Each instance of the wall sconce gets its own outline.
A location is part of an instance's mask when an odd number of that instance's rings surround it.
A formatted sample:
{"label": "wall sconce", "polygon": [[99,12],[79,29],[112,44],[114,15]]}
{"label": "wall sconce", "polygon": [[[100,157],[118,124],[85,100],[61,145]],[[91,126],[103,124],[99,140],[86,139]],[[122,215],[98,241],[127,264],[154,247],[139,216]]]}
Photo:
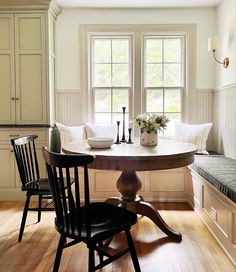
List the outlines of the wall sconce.
{"label": "wall sconce", "polygon": [[217,49],[219,49],[219,38],[216,36],[212,36],[214,37],[209,37],[208,42],[208,51],[212,51],[213,53],[213,54],[215,61],[221,64],[223,64],[223,67],[227,69],[229,65],[229,59],[228,57],[224,58],[223,62],[217,60],[215,54]]}

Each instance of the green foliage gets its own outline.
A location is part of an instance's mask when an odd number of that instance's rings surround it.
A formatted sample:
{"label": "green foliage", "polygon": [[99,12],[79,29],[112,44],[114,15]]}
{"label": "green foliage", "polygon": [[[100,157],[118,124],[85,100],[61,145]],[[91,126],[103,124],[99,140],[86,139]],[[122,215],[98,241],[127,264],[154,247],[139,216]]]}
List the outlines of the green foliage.
{"label": "green foliage", "polygon": [[141,133],[145,131],[150,134],[153,130],[156,134],[157,132],[157,130],[163,131],[167,126],[167,122],[170,120],[166,117],[167,116],[154,114],[144,113],[145,114],[141,114],[134,118],[133,121],[134,124],[139,126],[141,130]]}

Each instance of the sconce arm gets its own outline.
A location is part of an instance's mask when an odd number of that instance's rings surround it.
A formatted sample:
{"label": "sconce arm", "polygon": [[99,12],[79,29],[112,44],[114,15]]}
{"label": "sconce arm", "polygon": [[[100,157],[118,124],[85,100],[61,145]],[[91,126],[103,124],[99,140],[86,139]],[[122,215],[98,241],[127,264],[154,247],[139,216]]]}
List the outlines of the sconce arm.
{"label": "sconce arm", "polygon": [[221,62],[218,60],[217,60],[215,55],[216,51],[217,50],[213,49],[213,54],[215,61],[221,64],[223,64],[224,68],[226,68],[227,69],[229,65],[229,58],[228,57],[224,58],[223,62]]}

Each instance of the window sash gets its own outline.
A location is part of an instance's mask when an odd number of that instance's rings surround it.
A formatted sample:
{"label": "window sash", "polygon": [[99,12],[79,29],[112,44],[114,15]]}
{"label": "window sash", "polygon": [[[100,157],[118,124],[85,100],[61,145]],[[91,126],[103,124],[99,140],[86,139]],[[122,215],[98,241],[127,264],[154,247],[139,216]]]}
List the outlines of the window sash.
{"label": "window sash", "polygon": [[[147,91],[150,90],[159,90],[163,91],[163,98],[162,111],[147,111],[150,113],[156,113],[165,115],[170,113],[180,113],[181,118],[182,118],[183,110],[182,111],[184,99],[184,88],[182,87],[178,87],[178,86],[176,87],[145,87],[144,90],[144,99],[145,109],[147,109]],[[172,112],[166,111],[165,110],[165,96],[164,92],[167,90],[176,90],[180,91],[180,111],[175,111],[177,112],[171,111]]]}
{"label": "window sash", "polygon": [[[132,84],[132,44],[133,44],[131,35],[91,35],[90,40],[91,61],[91,88],[102,87],[124,87],[131,88]],[[109,62],[95,62],[95,44],[96,40],[111,40],[111,44],[113,40],[127,40],[128,42],[128,53],[129,57],[128,62],[113,62],[112,57],[112,44],[111,47],[111,61]],[[128,65],[128,83],[127,85],[117,86],[113,84],[112,76],[113,74],[113,65],[118,65],[121,64]],[[102,64],[111,66],[110,70],[111,78],[110,80],[111,84],[105,85],[96,85],[95,82],[95,66],[98,64]]]}
{"label": "window sash", "polygon": [[[142,107],[144,112],[147,112],[147,90],[163,90],[164,93],[165,90],[172,89],[180,90],[180,113],[180,119],[184,118],[183,117],[184,94],[185,90],[185,44],[186,40],[184,35],[168,35],[154,34],[148,35],[144,33],[142,37],[143,43],[142,42],[143,49],[142,66],[143,72],[142,76],[143,82],[142,101]],[[164,62],[164,41],[170,39],[175,39],[180,40],[180,61],[176,62],[175,61],[171,62],[172,61]],[[173,64],[175,63],[180,64],[180,84],[174,84],[170,86],[166,86],[164,83],[164,74],[165,64]],[[154,62],[147,62],[147,40],[160,40],[162,45],[161,60]],[[158,85],[150,86],[147,83],[147,64],[161,64],[161,80],[162,84]],[[162,110],[163,108],[162,114],[169,114],[165,110],[165,101],[163,97],[163,101]]]}
{"label": "window sash", "polygon": [[[143,79],[144,85],[143,83],[143,88],[151,87],[184,87],[184,76],[185,72],[184,70],[185,66],[184,65],[185,61],[184,57],[185,49],[185,37],[182,35],[161,35],[157,34],[155,35],[151,35],[143,34],[143,56],[142,61],[143,75]],[[169,62],[171,61],[164,61],[164,54],[165,48],[164,41],[167,40],[172,40],[175,39],[180,40],[181,44],[180,52],[180,61],[176,62],[176,61]],[[176,85],[167,85],[169,86],[164,85],[165,65],[170,65],[172,64],[179,64],[180,66],[180,74],[181,72],[180,79],[180,83],[178,86]],[[147,40],[160,40],[162,43],[161,61],[153,62],[147,62],[146,58],[147,52]],[[148,63],[149,65],[151,64],[155,65],[160,64],[162,73],[161,71],[162,79],[161,77],[162,85],[150,86],[147,83],[147,67]]]}
{"label": "window sash", "polygon": [[[125,112],[128,117],[126,118],[127,120],[131,118],[130,115],[130,114],[132,107],[132,102],[131,104],[132,99],[132,95],[131,88],[129,87],[93,87],[92,90],[92,99],[93,117],[92,115],[93,120],[97,119],[95,118],[96,114],[102,114],[102,113],[106,114],[110,114],[110,123],[116,123],[117,119],[118,120],[115,116],[123,114],[122,113],[122,106],[126,106],[126,110]],[[110,105],[111,111],[96,111],[95,106],[95,101],[96,91],[100,91],[98,90],[106,90],[111,91],[111,98]],[[126,104],[122,104],[119,111],[115,111],[114,108],[114,103],[113,97],[114,99],[114,93],[118,90],[126,90],[128,91],[128,95],[127,99],[128,101],[127,106]],[[121,120],[120,117],[119,120]]]}
{"label": "window sash", "polygon": [[[92,121],[96,121],[96,114],[102,114],[102,112],[96,112],[95,106],[96,100],[95,102],[96,91],[101,90],[111,90],[111,99],[110,103],[111,103],[110,107],[111,111],[110,112],[106,111],[105,114],[110,114],[110,119],[109,117],[111,123],[115,123],[116,119],[114,116],[118,115],[123,111],[121,106],[121,112],[113,111],[113,102],[114,104],[113,95],[114,90],[128,90],[128,98],[127,96],[128,101],[127,105],[121,105],[126,107],[126,117],[128,114],[127,120],[131,118],[130,113],[132,110],[132,93],[133,71],[133,35],[106,35],[102,34],[100,35],[90,35],[90,60],[91,74],[90,81],[92,108]],[[110,73],[111,75],[110,84],[104,84],[104,86],[99,84],[95,84],[95,65],[100,63],[95,61],[95,40],[111,40],[110,50],[111,48],[111,58],[109,62],[102,62],[102,64],[106,64],[110,65]],[[114,40],[126,40],[128,43],[128,61],[120,62],[113,61],[112,56],[112,50],[113,46],[112,41]],[[113,65],[117,65],[121,64],[128,65],[128,77],[127,84],[116,86],[119,84],[114,84],[113,77],[112,79],[113,71]]]}

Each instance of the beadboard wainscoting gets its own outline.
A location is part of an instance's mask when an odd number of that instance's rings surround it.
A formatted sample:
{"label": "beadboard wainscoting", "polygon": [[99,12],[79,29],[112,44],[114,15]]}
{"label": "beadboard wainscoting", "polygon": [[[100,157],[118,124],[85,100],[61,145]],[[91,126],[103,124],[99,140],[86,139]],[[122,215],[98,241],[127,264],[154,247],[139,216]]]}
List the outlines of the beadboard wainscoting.
{"label": "beadboard wainscoting", "polygon": [[214,92],[214,135],[215,149],[216,151],[234,159],[236,159],[236,126],[235,128],[236,120],[236,109],[235,105],[236,101],[236,84],[232,84],[234,85],[230,85],[223,87],[217,88]]}
{"label": "beadboard wainscoting", "polygon": [[80,90],[76,89],[70,90],[57,90],[56,95],[56,121],[67,125],[78,125],[82,123],[83,123],[82,116],[83,118],[83,109],[84,111],[82,93]]}
{"label": "beadboard wainscoting", "polygon": [[[198,124],[209,123],[213,122],[214,106],[214,96],[213,89],[197,89],[196,94],[197,92],[196,99],[196,119],[195,123]],[[214,145],[213,128],[210,132],[207,143],[207,149],[210,150],[214,150]]]}

